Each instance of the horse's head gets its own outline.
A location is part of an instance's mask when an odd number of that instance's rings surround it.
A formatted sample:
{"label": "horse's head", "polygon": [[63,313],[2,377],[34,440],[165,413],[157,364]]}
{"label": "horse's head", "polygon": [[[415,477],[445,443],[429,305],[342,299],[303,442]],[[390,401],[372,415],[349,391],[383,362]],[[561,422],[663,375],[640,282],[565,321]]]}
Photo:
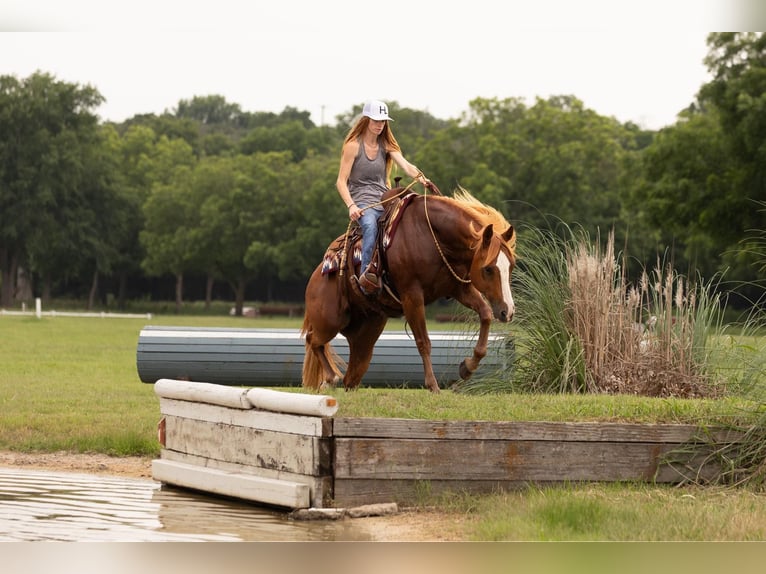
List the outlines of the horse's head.
{"label": "horse's head", "polygon": [[471,266],[470,276],[472,284],[485,298],[491,306],[494,317],[499,321],[508,322],[513,318],[515,307],[511,291],[511,274],[515,264],[515,257],[510,243],[514,233],[513,225],[501,234],[495,233],[493,225],[489,224],[483,229],[480,246],[476,251]]}

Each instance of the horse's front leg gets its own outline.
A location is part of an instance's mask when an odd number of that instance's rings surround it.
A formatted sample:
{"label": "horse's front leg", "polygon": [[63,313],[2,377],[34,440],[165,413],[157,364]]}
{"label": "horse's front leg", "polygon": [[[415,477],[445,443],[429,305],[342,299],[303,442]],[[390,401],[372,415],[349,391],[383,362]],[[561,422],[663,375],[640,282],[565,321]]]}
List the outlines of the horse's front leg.
{"label": "horse's front leg", "polygon": [[487,354],[487,350],[488,338],[493,315],[491,308],[477,291],[476,294],[471,293],[468,297],[459,300],[461,303],[477,312],[480,319],[480,328],[478,338],[473,350],[473,357],[466,357],[461,363],[459,367],[459,374],[462,380],[468,380],[478,368],[481,361]]}
{"label": "horse's front leg", "polygon": [[411,293],[403,294],[401,299],[405,317],[412,330],[415,340],[417,348],[422,360],[424,372],[424,386],[434,393],[440,393],[439,385],[433,370],[431,355],[432,345],[427,331],[424,300],[422,294],[418,292],[414,294]]}

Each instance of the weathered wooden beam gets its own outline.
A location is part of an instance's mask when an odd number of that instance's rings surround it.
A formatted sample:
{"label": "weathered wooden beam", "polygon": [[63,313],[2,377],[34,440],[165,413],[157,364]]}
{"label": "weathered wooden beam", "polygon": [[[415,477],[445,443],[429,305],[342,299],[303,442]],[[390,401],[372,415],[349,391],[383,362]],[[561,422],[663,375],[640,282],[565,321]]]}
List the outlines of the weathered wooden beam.
{"label": "weathered wooden beam", "polygon": [[296,415],[266,411],[257,409],[244,410],[222,407],[217,405],[164,398],[160,398],[160,410],[163,415],[202,421],[219,424],[255,428],[263,430],[319,437],[329,437],[332,433],[333,418]]}
{"label": "weathered wooden beam", "polygon": [[165,415],[166,434],[165,445],[167,449],[191,454],[210,459],[226,461],[258,467],[310,475],[321,475],[330,473],[330,451],[329,440],[305,435],[268,431],[257,428],[234,426],[176,417]]}
{"label": "weathered wooden beam", "polygon": [[152,461],[152,474],[155,479],[167,483],[221,495],[232,496],[242,499],[291,508],[306,508],[310,507],[309,487],[304,484],[271,479],[196,466],[161,459]]}
{"label": "weathered wooden beam", "polygon": [[[510,440],[624,442],[657,442],[680,443],[689,441],[702,434],[698,426],[692,425],[627,423],[559,422],[458,421],[386,418],[352,418],[335,418],[333,432],[336,437],[388,438],[393,439]],[[712,436],[725,435],[724,430]]]}
{"label": "weathered wooden beam", "polygon": [[664,455],[678,445],[634,442],[561,442],[522,440],[476,440],[468,441],[425,439],[372,439],[335,437],[335,480],[347,478],[369,478],[389,480],[420,480],[543,481],[644,481],[654,480]]}
{"label": "weathered wooden beam", "polygon": [[329,470],[326,475],[318,475],[300,474],[280,469],[261,468],[246,464],[207,458],[186,453],[162,449],[161,454],[161,459],[183,463],[193,466],[216,469],[234,473],[258,476],[264,478],[305,484],[309,487],[310,495],[310,502],[312,507],[323,508],[334,506],[333,495],[333,488],[334,480]]}

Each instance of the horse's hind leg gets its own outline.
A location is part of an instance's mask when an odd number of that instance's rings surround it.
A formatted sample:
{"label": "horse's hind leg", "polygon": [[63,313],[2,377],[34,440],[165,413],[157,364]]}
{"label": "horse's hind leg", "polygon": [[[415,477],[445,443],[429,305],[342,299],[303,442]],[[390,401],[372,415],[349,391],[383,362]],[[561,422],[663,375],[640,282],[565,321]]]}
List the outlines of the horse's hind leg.
{"label": "horse's hind leg", "polygon": [[345,390],[353,390],[357,388],[368,369],[372,358],[374,346],[381,334],[387,322],[387,317],[378,317],[372,316],[365,318],[363,322],[351,329],[344,330],[343,334],[347,339],[349,347],[349,361],[343,381]]}
{"label": "horse's hind leg", "polygon": [[336,356],[331,346],[331,342],[348,320],[347,309],[347,301],[342,297],[338,276],[327,277],[322,275],[318,267],[312,275],[307,286],[305,295],[306,309],[302,331],[305,336],[306,348],[303,370],[303,386],[317,389],[324,385],[334,386],[340,382],[341,374],[336,362]]}
{"label": "horse's hind leg", "polygon": [[[329,341],[323,342],[318,342],[318,339],[312,331],[306,332],[306,339],[307,351],[310,352],[321,367],[321,383],[317,383],[320,390],[323,386],[335,387],[340,383],[341,375],[336,363],[327,356],[333,354],[332,348]],[[310,377],[315,380],[319,378],[319,373],[308,374],[309,369],[304,368],[304,380]],[[313,361],[306,361],[308,363]]]}

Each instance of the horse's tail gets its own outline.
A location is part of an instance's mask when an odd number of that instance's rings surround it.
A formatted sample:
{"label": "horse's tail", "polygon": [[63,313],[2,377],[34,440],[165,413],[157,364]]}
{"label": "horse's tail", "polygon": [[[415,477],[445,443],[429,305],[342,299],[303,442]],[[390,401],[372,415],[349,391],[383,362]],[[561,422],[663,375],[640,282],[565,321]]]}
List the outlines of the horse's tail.
{"label": "horse's tail", "polygon": [[[322,365],[316,355],[312,350],[309,341],[306,339],[305,348],[305,353],[302,371],[302,387],[314,390],[319,390],[324,382],[324,374]],[[340,380],[342,374],[337,364],[341,360],[329,342],[324,345],[324,354],[335,376],[336,381]],[[304,337],[311,332],[311,327],[307,317],[304,320],[300,335]]]}

